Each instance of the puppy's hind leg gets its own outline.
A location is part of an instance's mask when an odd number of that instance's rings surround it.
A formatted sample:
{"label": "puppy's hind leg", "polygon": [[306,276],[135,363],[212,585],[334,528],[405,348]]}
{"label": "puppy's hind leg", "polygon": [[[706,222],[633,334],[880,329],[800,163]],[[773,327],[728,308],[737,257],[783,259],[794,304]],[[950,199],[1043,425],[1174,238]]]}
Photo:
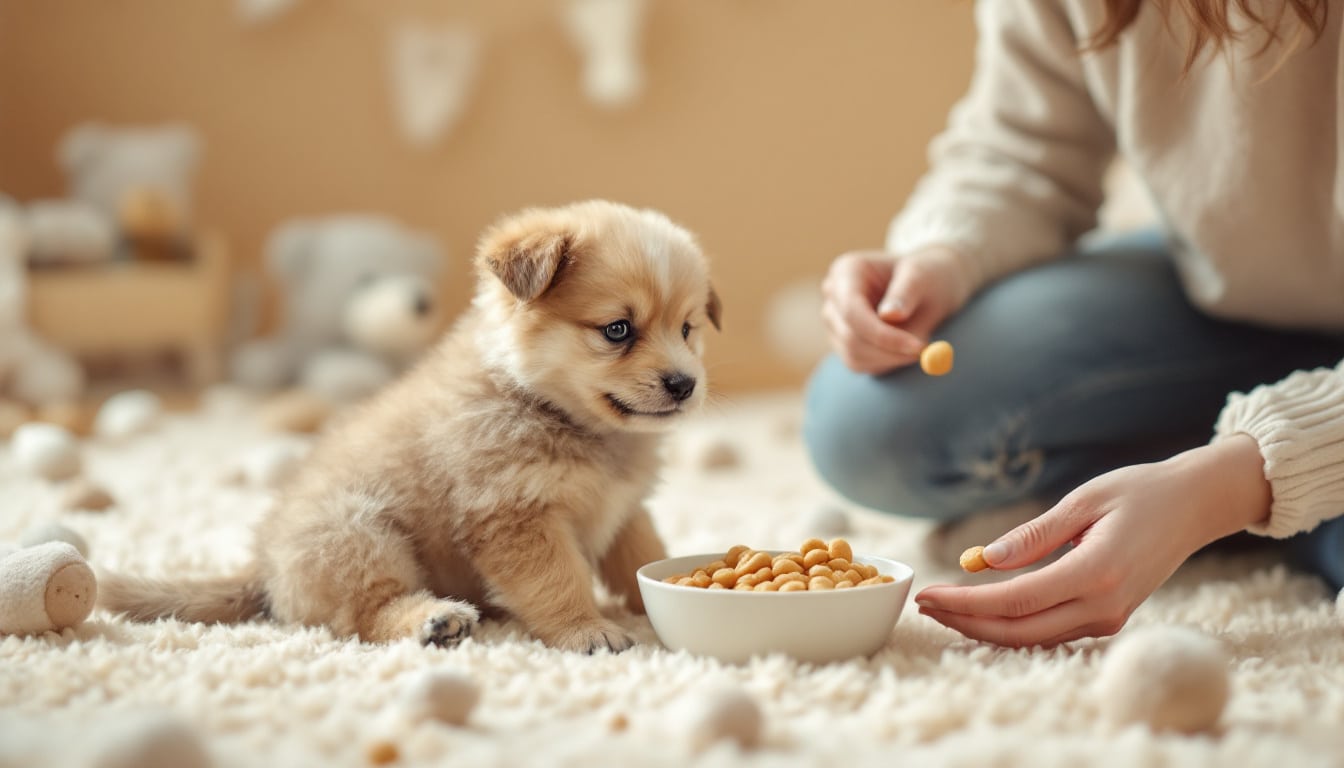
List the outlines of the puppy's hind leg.
{"label": "puppy's hind leg", "polygon": [[424,574],[409,540],[377,515],[373,499],[352,495],[323,501],[343,504],[346,509],[309,510],[288,510],[271,525],[262,544],[271,566],[267,586],[272,613],[278,620],[328,626],[334,633],[373,643],[388,643],[411,637],[426,645],[449,646],[470,635],[479,620],[479,611],[466,601],[438,598],[426,588]]}

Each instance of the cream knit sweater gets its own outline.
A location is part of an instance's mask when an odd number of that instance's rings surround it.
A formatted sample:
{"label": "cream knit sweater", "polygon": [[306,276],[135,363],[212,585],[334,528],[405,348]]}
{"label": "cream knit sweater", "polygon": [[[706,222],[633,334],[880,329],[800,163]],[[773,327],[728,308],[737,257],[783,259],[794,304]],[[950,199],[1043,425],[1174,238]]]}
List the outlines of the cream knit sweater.
{"label": "cream knit sweater", "polygon": [[[1097,0],[979,0],[976,13],[980,33],[975,73],[969,92],[953,111],[947,129],[930,146],[932,167],[888,231],[887,248],[903,255],[934,244],[953,247],[971,290],[1014,271],[1057,257],[1096,223],[1105,169],[1118,151],[1140,178],[1162,217],[1186,291],[1193,302],[1213,316],[1285,328],[1344,332],[1344,54],[1339,7],[1332,8],[1326,32],[1315,45],[1290,51],[1278,43],[1260,58],[1249,55],[1264,43],[1263,32],[1255,29],[1218,56],[1207,50],[1192,72],[1181,77],[1187,29],[1178,14],[1167,23],[1150,2],[1117,45],[1098,53],[1077,53],[1104,17]],[[1274,499],[1270,518],[1253,531],[1279,538],[1310,529],[1323,520],[1344,514],[1344,368],[1302,371],[1244,394],[1232,394],[1215,427],[1215,435],[1246,433],[1259,441]]]}

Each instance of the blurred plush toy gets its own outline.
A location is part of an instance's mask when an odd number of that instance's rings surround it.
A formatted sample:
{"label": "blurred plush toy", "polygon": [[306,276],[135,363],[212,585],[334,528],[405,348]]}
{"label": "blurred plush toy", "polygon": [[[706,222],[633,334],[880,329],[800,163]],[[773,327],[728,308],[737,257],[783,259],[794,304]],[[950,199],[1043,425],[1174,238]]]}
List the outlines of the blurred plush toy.
{"label": "blurred plush toy", "polygon": [[269,389],[296,385],[336,403],[362,398],[389,381],[427,346],[440,325],[439,304],[435,281],[441,266],[440,248],[433,239],[382,217],[350,215],[287,223],[272,234],[267,243],[266,267],[283,292],[281,318],[274,336],[244,344],[235,353],[232,363],[233,379],[251,388]]}
{"label": "blurred plush toy", "polygon": [[28,237],[18,209],[0,207],[0,398],[9,397],[31,406],[46,406],[75,401],[83,392],[85,381],[83,369],[73,357],[39,339],[28,329],[26,317],[26,289],[27,283],[24,259],[28,249]]}
{"label": "blurred plush toy", "polygon": [[7,552],[0,552],[0,634],[37,634],[77,626],[91,614],[96,596],[96,577],[84,557],[76,546],[64,540],[50,540]]}
{"label": "blurred plush toy", "polygon": [[116,128],[93,123],[76,126],[63,139],[59,148],[59,159],[68,176],[72,197],[95,208],[115,224],[115,229],[138,257],[160,258],[176,253],[183,245],[190,230],[192,209],[192,187],[199,154],[199,140],[195,132],[187,126],[173,125]]}

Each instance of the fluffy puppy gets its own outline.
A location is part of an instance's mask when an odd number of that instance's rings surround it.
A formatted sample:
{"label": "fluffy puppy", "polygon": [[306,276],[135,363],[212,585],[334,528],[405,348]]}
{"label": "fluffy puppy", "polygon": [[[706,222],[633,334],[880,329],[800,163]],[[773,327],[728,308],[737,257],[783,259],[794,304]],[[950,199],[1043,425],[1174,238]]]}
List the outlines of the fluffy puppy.
{"label": "fluffy puppy", "polygon": [[104,607],[140,621],[169,616],[195,621],[232,622],[267,613],[278,621],[327,626],[335,633],[381,643],[412,637],[425,644],[450,645],[470,633],[484,611],[511,614],[548,646],[584,652],[626,649],[633,639],[598,611],[593,588],[595,574],[634,611],[643,612],[634,571],[666,553],[643,503],[656,476],[658,434],[704,402],[706,388],[702,352],[706,329],[719,326],[720,306],[709,280],[706,260],[690,234],[659,213],[595,200],[555,209],[533,209],[503,221],[484,234],[478,250],[479,287],[471,308],[416,367],[351,413],[324,437],[256,532],[256,562],[237,577],[187,581],[105,576],[99,590]]}

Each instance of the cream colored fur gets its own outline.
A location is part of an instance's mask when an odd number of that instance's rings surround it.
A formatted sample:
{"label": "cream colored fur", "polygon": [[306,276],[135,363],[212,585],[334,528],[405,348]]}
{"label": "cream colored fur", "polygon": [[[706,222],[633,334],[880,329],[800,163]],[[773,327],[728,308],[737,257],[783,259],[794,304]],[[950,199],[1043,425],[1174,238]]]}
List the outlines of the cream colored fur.
{"label": "cream colored fur", "polygon": [[[705,258],[690,235],[661,214],[598,201],[524,213],[502,222],[484,235],[478,251],[479,290],[472,307],[420,365],[351,413],[321,441],[256,533],[255,569],[235,579],[178,583],[104,575],[102,605],[140,620],[170,615],[198,621],[235,621],[265,612],[280,621],[322,626],[375,643],[413,637],[427,644],[449,645],[470,633],[483,611],[513,614],[548,645],[570,650],[625,649],[633,640],[598,611],[592,583],[596,575],[634,611],[643,611],[634,571],[665,552],[643,503],[656,476],[658,433],[703,402],[706,385],[701,357],[706,329],[718,325],[719,303],[710,285]],[[690,396],[678,400],[664,379],[677,373],[696,379]],[[603,329],[623,319],[633,328],[632,341],[614,343]]]}

